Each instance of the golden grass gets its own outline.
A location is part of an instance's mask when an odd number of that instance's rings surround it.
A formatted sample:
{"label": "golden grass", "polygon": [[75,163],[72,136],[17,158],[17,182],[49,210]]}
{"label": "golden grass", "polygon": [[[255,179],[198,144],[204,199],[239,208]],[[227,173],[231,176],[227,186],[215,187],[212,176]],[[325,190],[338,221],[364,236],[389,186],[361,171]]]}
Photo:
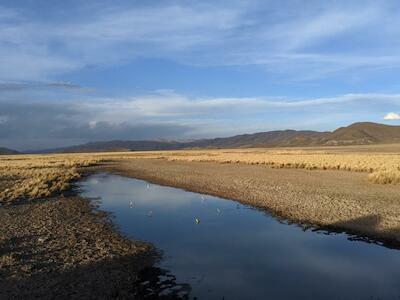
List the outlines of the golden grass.
{"label": "golden grass", "polygon": [[81,177],[76,168],[92,165],[100,161],[99,159],[85,155],[74,156],[66,155],[23,155],[19,156],[8,156],[0,157],[0,202],[12,202],[22,198],[31,199],[42,197],[46,197],[51,195],[69,189],[71,181]]}
{"label": "golden grass", "polygon": [[49,196],[69,188],[72,181],[80,177],[79,168],[96,164],[106,160],[120,160],[141,158],[164,159],[171,161],[190,161],[228,163],[240,163],[262,165],[274,168],[295,168],[312,170],[316,169],[323,170],[342,170],[368,173],[369,182],[385,184],[400,184],[400,152],[356,152],[352,149],[346,152],[344,147],[338,147],[336,151],[333,147],[327,150],[315,149],[239,149],[217,150],[191,150],[169,151],[132,152],[110,153],[63,154],[45,155],[26,155],[0,156],[0,202],[9,203],[22,199],[31,199]]}
{"label": "golden grass", "polygon": [[295,149],[291,150],[271,149],[246,149],[214,150],[172,151],[157,152],[149,153],[143,157],[165,159],[172,161],[192,161],[207,162],[230,163],[239,163],[265,165],[274,168],[292,168],[312,170],[340,170],[369,173],[368,179],[373,183],[392,184],[396,184],[400,183],[400,153],[371,153],[367,152],[355,153],[354,150],[347,152],[343,151],[343,148],[338,148],[339,151],[334,150]]}

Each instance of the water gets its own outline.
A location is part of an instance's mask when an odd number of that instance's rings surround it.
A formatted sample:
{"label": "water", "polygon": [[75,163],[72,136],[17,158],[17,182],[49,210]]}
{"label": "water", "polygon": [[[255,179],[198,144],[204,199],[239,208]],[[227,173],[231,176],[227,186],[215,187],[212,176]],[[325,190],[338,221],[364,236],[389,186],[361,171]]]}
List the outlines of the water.
{"label": "water", "polygon": [[[347,234],[336,234],[328,235],[311,231],[304,231],[298,226],[283,224],[261,211],[242,205],[237,202],[189,192],[179,189],[155,185],[139,180],[113,175],[97,174],[89,177],[81,183],[82,196],[93,198],[100,197],[100,208],[113,213],[115,222],[123,233],[133,238],[150,242],[163,251],[163,258],[158,265],[159,278],[173,278],[173,285],[177,284],[176,290],[181,289],[184,299],[188,284],[191,288],[190,299],[287,299],[400,299],[400,251],[373,244],[349,241]],[[161,293],[168,293],[170,286]]]}

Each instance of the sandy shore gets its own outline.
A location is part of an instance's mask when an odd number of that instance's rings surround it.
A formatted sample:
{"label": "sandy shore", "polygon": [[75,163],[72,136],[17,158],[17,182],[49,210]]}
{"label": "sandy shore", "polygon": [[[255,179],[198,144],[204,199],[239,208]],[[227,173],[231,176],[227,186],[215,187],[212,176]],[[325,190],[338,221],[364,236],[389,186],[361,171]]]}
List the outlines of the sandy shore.
{"label": "sandy shore", "polygon": [[387,246],[400,247],[400,191],[399,186],[373,184],[368,181],[364,174],[342,171],[292,169],[272,169],[265,166],[238,164],[221,164],[210,162],[190,162],[168,161],[161,159],[132,159],[121,162],[102,165],[100,169],[150,181],[155,183],[182,188],[191,191],[237,200],[243,203],[258,207],[266,210],[272,214],[292,222],[357,234],[376,240],[385,242]]}

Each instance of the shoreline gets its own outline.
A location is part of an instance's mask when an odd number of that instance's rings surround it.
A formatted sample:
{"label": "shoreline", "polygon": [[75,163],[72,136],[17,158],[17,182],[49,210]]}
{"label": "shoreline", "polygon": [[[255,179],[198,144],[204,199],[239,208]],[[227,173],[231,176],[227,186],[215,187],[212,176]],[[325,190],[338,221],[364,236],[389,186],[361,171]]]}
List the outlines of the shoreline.
{"label": "shoreline", "polygon": [[[142,292],[137,281],[142,270],[154,269],[154,265],[162,255],[152,244],[129,239],[120,232],[110,217],[110,213],[100,210],[93,200],[80,197],[74,183],[72,188],[55,196],[23,201],[0,207],[0,220],[4,225],[0,231],[0,243],[2,250],[0,257],[0,296],[12,299],[27,299],[34,296],[44,299],[83,297],[132,297]],[[363,174],[343,171],[288,169],[273,169],[262,165],[226,164],[207,162],[168,161],[163,159],[135,158],[105,162],[92,166],[78,168],[82,179],[96,172],[107,172],[145,180],[150,182],[237,201],[265,211],[280,220],[307,228],[337,232],[346,232],[350,239],[381,243],[386,247],[400,248],[400,198],[397,185],[376,185],[369,183]]]}
{"label": "shoreline", "polygon": [[153,183],[238,201],[265,211],[278,219],[290,224],[294,223],[304,228],[348,234],[350,239],[376,243],[391,248],[400,248],[400,194],[397,187],[393,185],[370,184],[362,174],[345,171],[282,169],[274,169],[262,166],[239,164],[222,164],[210,162],[188,162],[168,161],[161,159],[149,159],[145,158],[110,162],[91,167],[95,170],[104,171],[125,176],[146,180]]}
{"label": "shoreline", "polygon": [[[29,299],[36,296],[41,299],[68,298],[127,298],[141,295],[139,282],[142,270],[152,269],[156,262],[161,257],[161,253],[150,243],[129,239],[120,232],[110,217],[110,213],[99,209],[93,200],[80,197],[79,192],[75,187],[67,192],[54,197],[37,199],[0,207],[0,219],[3,225],[0,231],[0,244],[2,249],[0,257],[0,298],[15,299]],[[82,170],[83,178],[89,174],[88,170]]]}

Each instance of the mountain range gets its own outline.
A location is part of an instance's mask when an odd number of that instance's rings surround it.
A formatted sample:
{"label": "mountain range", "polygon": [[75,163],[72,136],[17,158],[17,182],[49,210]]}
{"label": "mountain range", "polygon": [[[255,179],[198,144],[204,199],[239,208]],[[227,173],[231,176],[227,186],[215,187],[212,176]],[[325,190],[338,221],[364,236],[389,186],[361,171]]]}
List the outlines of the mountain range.
{"label": "mountain range", "polygon": [[60,152],[89,152],[112,151],[134,151],[157,150],[171,150],[201,148],[234,148],[257,147],[290,147],[323,146],[359,145],[394,143],[400,143],[400,126],[394,126],[368,122],[359,122],[348,126],[339,128],[331,132],[284,130],[272,131],[238,135],[230,137],[197,140],[185,142],[173,141],[128,141],[118,140],[97,142],[93,142],[64,148],[52,149],[40,151],[41,153]]}
{"label": "mountain range", "polygon": [[[400,143],[400,126],[387,125],[369,122],[357,122],[346,127],[342,127],[330,132],[330,131],[323,132],[306,130],[280,130],[238,135],[223,138],[203,139],[188,141],[168,141],[146,140],[139,141],[119,140],[92,142],[84,144],[61,148],[49,149],[34,151],[29,151],[26,153],[45,153],[88,152],[117,151],[136,151],[159,150],[173,150],[203,148],[235,148],[258,147],[292,147],[325,146],[359,145]],[[0,147],[0,155],[21,154],[18,151],[3,147]]]}

